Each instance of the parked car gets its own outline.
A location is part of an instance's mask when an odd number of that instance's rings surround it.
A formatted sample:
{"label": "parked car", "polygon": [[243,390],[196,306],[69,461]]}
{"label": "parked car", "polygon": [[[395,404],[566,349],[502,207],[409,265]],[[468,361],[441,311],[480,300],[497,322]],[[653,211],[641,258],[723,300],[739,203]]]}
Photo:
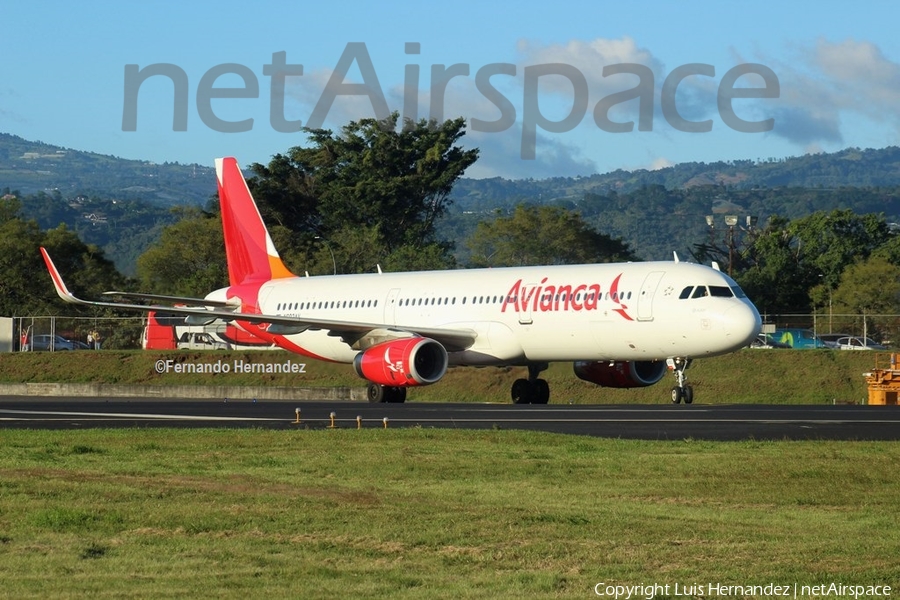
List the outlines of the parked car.
{"label": "parked car", "polygon": [[851,337],[851,334],[845,333],[829,333],[827,334],[819,334],[819,338],[827,347],[837,349],[838,347],[838,340],[842,338]]}
{"label": "parked car", "polygon": [[33,335],[29,341],[28,349],[35,351],[49,351],[47,350],[64,351],[80,349],[77,343],[57,335],[42,335]]}
{"label": "parked car", "polygon": [[817,336],[813,330],[797,328],[777,329],[773,335],[774,339],[782,343],[788,344],[791,348],[798,349],[827,348],[826,344]]}
{"label": "parked car", "polygon": [[230,344],[214,339],[210,334],[203,332],[186,332],[182,334],[177,343],[177,349],[202,349],[225,350],[231,350]]}
{"label": "parked car", "polygon": [[749,346],[751,348],[769,349],[776,348],[791,348],[791,345],[777,341],[771,334],[760,333],[755,340],[752,341]]}
{"label": "parked car", "polygon": [[843,350],[885,350],[886,347],[876,342],[870,338],[865,338],[849,336],[840,338],[837,341],[837,347]]}

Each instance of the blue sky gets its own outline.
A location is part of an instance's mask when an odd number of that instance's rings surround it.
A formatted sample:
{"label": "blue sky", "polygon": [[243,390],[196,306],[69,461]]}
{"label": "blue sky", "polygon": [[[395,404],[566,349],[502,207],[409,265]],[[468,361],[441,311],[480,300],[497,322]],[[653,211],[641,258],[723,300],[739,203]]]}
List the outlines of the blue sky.
{"label": "blue sky", "polygon": [[[881,147],[898,144],[900,130],[900,37],[895,34],[900,10],[894,3],[782,2],[554,2],[523,0],[490,6],[465,0],[436,4],[405,2],[231,2],[51,2],[36,0],[5,5],[0,66],[0,131],[34,140],[126,158],[211,165],[215,156],[234,155],[245,166],[306,142],[303,133],[277,131],[270,120],[270,78],[263,70],[282,51],[288,65],[303,64],[303,75],[286,79],[283,119],[306,125],[322,95],[335,98],[322,123],[335,131],[350,120],[377,115],[372,98],[382,95],[389,110],[404,111],[404,96],[417,98],[417,116],[429,117],[433,98],[440,95],[431,78],[433,65],[467,65],[468,74],[450,79],[443,94],[444,117],[464,116],[471,124],[464,143],[481,148],[481,156],[467,176],[519,178],[584,175],[618,169],[656,168],[685,161],[775,158],[852,147]],[[738,132],[723,121],[717,102],[719,84],[730,68],[747,63],[763,65],[778,77],[778,98],[737,98],[731,104],[743,121],[775,120],[771,130],[757,133]],[[196,101],[203,74],[224,63],[242,65],[259,86],[258,97],[211,99],[211,113],[222,121],[254,120],[247,131],[230,134],[203,120]],[[125,65],[173,64],[188,77],[187,130],[173,131],[173,84],[162,76],[149,77],[139,86],[135,131],[124,131]],[[636,87],[636,74],[602,75],[605,65],[643,64],[651,74],[652,120],[639,132],[638,99],[613,104],[607,115],[615,123],[635,122],[633,130],[613,134],[594,123],[594,107],[605,98]],[[692,75],[681,80],[673,101],[679,115],[690,122],[712,121],[709,132],[684,132],[672,126],[663,113],[664,81],[676,68],[696,63],[713,66],[714,76]],[[474,131],[471,120],[495,121],[505,114],[475,83],[478,71],[498,62],[516,74],[494,74],[488,81],[515,111],[501,131]],[[587,95],[575,93],[571,80],[557,73],[535,78],[541,65],[564,65],[582,75]],[[562,121],[575,110],[565,126],[535,126],[534,159],[523,158],[523,127],[543,117],[547,123]],[[349,94],[361,88],[327,87],[345,52],[355,60],[337,84],[369,84],[368,93]],[[215,88],[244,88],[246,79],[229,72],[212,81]],[[741,77],[735,87],[763,87],[763,78],[752,74]],[[407,65],[418,65],[418,86],[404,80]],[[368,76],[356,60],[364,55],[372,61]],[[419,43],[419,54],[406,54],[408,42]],[[583,119],[575,106],[586,99]],[[529,72],[537,87],[525,84]]]}

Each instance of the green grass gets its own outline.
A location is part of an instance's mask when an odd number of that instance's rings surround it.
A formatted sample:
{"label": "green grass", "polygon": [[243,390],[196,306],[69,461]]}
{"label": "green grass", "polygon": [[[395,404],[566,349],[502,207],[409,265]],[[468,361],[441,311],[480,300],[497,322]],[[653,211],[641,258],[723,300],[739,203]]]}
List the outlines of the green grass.
{"label": "green grass", "polygon": [[900,585],[900,530],[896,526],[900,444],[885,443],[805,442],[641,442],[510,431],[471,432],[423,429],[279,430],[134,430],[44,431],[0,430],[0,557],[3,597],[170,597],[421,598],[592,597],[594,584],[684,584],[843,583]]}
{"label": "green grass", "polygon": [[[363,386],[365,382],[354,374],[352,366],[317,361],[282,352],[150,352],[85,351],[81,352],[38,352],[6,354],[0,362],[0,383],[48,382],[171,385],[261,385],[314,387]],[[863,403],[867,395],[863,373],[874,366],[876,353],[829,350],[742,350],[733,354],[695,361],[687,373],[699,404],[804,404]],[[525,368],[452,368],[438,384],[410,390],[409,401],[434,402],[508,402],[512,381],[525,375]],[[668,374],[659,384],[644,388],[616,390],[598,387],[574,377],[571,363],[554,363],[542,376],[550,382],[551,403],[595,404],[603,403],[665,404],[669,402],[668,390],[676,381]],[[292,361],[306,364],[306,373],[292,375],[221,374],[156,373],[154,363],[161,358],[190,363],[240,362],[249,363]]]}
{"label": "green grass", "polygon": [[[365,382],[356,376],[350,365],[326,363],[282,352],[151,352],[86,351],[76,352],[6,354],[0,361],[0,383],[42,382],[142,384],[161,385],[261,385],[314,387],[363,386]],[[766,403],[802,404],[861,403],[868,396],[862,373],[873,368],[876,353],[821,350],[743,350],[730,355],[696,360],[687,372],[698,403]],[[525,375],[525,368],[452,368],[439,384],[410,390],[409,400],[444,402],[508,402],[512,381]],[[668,403],[674,378],[668,374],[658,385],[637,389],[603,389],[575,378],[570,363],[555,363],[542,375],[550,382],[552,403]],[[155,373],[154,364],[160,358],[192,363],[279,362],[306,363],[306,373],[292,375],[214,374]]]}

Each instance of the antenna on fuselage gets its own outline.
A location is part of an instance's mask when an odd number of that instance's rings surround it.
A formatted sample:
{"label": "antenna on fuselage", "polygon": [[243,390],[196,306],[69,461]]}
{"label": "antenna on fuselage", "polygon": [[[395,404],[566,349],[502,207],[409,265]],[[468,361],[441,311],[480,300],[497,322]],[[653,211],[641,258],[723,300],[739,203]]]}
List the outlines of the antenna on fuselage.
{"label": "antenna on fuselage", "polygon": [[382,270],[380,264],[376,264],[376,266],[378,274],[382,274]]}
{"label": "antenna on fuselage", "polygon": [[720,267],[717,261],[712,261],[711,264],[712,268],[717,271],[721,271]]}
{"label": "antenna on fuselage", "polygon": [[673,251],[674,258],[674,262],[679,264],[680,260],[677,254],[677,251]]}

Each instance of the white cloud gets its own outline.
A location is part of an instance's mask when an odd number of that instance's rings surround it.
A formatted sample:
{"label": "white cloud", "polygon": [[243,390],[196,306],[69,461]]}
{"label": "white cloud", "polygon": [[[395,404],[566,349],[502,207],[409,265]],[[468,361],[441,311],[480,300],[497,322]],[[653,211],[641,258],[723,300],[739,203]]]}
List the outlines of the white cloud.
{"label": "white cloud", "polygon": [[894,144],[900,139],[900,63],[890,60],[875,43],[848,39],[838,43],[819,38],[814,45],[804,48],[795,62],[789,64],[771,61],[781,83],[781,95],[768,115],[775,118],[774,134],[802,146],[825,144],[859,143],[858,125],[860,118],[869,125],[886,126],[893,130]]}

